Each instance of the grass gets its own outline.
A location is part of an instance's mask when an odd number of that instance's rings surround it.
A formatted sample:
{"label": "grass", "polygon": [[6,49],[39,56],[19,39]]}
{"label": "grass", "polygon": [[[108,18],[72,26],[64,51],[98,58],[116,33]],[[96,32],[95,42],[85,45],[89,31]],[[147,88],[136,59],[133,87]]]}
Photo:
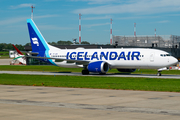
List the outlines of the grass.
{"label": "grass", "polygon": [[7,51],[0,51],[0,59],[8,59],[9,57],[9,52]]}
{"label": "grass", "polygon": [[180,92],[180,80],[176,79],[168,79],[142,78],[126,78],[120,77],[122,78],[116,77],[110,77],[112,78],[106,77],[100,77],[80,76],[75,76],[77,77],[71,76],[54,76],[34,75],[16,75],[4,74],[0,74],[0,84],[5,85],[18,85],[37,86],[44,86],[63,87],[82,88],[88,88],[107,89],[126,90],[135,90],[154,91],[165,91],[176,92]]}
{"label": "grass", "polygon": [[[165,91],[176,92],[180,92],[180,80],[176,79],[164,79],[156,78],[158,79],[152,78],[126,78],[120,77],[122,78],[116,77],[104,77],[84,76],[54,76],[34,75],[18,75],[4,74],[0,74],[0,84],[5,85],[13,85],[42,86],[65,87],[82,88],[87,88],[108,89],[134,90],[155,91]],[[0,65],[0,70],[13,71],[36,71],[57,72],[81,72],[82,68],[65,68],[53,66],[18,66]],[[158,70],[144,69],[140,69],[131,74],[156,74]],[[176,70],[170,70],[168,71],[163,71],[162,74],[179,74],[180,72],[180,71]],[[113,69],[108,72],[110,73],[120,73],[115,69]]]}
{"label": "grass", "polygon": [[[0,70],[9,71],[39,71],[54,72],[81,72],[82,70],[82,68],[67,68],[52,66],[37,66],[39,65],[35,66],[37,65],[31,66],[33,65],[23,66],[16,66],[4,65],[0,65]],[[157,70],[155,69],[139,69],[138,71],[138,69],[134,72],[130,74],[156,74],[157,72]],[[180,71],[178,70],[169,70],[165,71],[162,71],[162,74],[169,74],[176,75],[180,74]],[[113,70],[109,70],[108,73],[121,73],[116,69],[111,69]]]}
{"label": "grass", "polygon": [[82,68],[66,68],[54,66],[46,65],[43,66],[43,65],[38,66],[40,65],[28,65],[26,66],[22,65],[18,66],[4,65],[0,65],[0,70],[3,71],[39,71],[54,72],[81,72]]}

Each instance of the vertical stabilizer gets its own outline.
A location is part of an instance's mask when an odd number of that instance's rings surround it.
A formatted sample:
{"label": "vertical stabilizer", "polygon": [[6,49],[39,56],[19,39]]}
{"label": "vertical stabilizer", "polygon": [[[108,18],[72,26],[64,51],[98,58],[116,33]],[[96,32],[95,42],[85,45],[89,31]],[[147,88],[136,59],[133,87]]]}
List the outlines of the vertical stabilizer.
{"label": "vertical stabilizer", "polygon": [[[50,57],[49,52],[50,48],[53,49],[58,49],[50,45],[48,45],[48,44],[44,38],[36,25],[32,19],[27,19],[27,24],[29,32],[30,41],[31,41],[32,52],[36,52],[39,54],[36,56],[45,57]],[[51,64],[55,64],[54,65],[56,64],[50,59],[39,59],[45,62],[47,62]]]}
{"label": "vertical stabilizer", "polygon": [[12,43],[13,46],[16,50],[18,54],[23,55],[23,53],[13,44]]}
{"label": "vertical stabilizer", "polygon": [[50,50],[49,49],[48,45],[46,41],[39,30],[36,25],[32,19],[27,19],[27,24],[29,32],[30,39],[32,48],[33,53],[34,52],[40,52],[44,51],[45,52],[46,50]]}

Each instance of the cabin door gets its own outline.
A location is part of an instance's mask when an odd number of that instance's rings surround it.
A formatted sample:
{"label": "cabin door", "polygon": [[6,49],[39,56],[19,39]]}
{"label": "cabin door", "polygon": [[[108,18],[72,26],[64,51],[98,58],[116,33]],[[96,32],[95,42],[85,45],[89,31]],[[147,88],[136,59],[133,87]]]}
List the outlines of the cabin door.
{"label": "cabin door", "polygon": [[154,53],[151,53],[150,56],[150,62],[154,62]]}

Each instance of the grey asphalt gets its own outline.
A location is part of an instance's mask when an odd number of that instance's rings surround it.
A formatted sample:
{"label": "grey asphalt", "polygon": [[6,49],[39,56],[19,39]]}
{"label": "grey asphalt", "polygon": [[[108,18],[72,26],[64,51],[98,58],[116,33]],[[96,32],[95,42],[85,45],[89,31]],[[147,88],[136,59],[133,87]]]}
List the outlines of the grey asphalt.
{"label": "grey asphalt", "polygon": [[[96,76],[103,77],[101,76],[106,77],[136,77],[151,78],[165,78],[165,79],[167,78],[180,79],[180,75],[168,75],[162,74],[162,76],[158,76],[154,74],[120,74],[122,73],[116,74],[118,73],[114,74],[109,73],[105,75],[93,74],[92,72],[90,75],[85,75],[87,76]],[[61,75],[76,76],[86,76],[84,75],[83,75],[80,73],[73,73],[69,72],[71,73],[61,72],[44,72],[28,71],[0,71],[0,74],[4,73],[11,74],[18,74],[33,75]]]}
{"label": "grey asphalt", "polygon": [[10,65],[10,62],[14,59],[0,59],[0,65]]}
{"label": "grey asphalt", "polygon": [[0,85],[0,119],[3,120],[37,120],[92,120],[140,120],[179,120],[180,116],[180,93],[166,92],[159,92],[120,90],[112,90],[94,89],[68,88],[46,87],[24,86],[20,86]]}

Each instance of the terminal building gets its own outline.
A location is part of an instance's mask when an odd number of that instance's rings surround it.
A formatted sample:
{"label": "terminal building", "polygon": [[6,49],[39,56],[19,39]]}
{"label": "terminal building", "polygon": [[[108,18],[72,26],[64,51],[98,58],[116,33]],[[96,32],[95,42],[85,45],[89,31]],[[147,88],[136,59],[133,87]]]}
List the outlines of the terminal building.
{"label": "terminal building", "polygon": [[128,46],[132,47],[130,46],[145,47],[150,47],[167,48],[172,48],[177,47],[175,48],[179,47],[180,43],[180,36],[172,35],[165,35],[153,36],[149,36],[146,35],[142,36],[134,36],[136,37],[132,36],[113,36],[113,44],[115,45],[117,42],[118,46]]}

